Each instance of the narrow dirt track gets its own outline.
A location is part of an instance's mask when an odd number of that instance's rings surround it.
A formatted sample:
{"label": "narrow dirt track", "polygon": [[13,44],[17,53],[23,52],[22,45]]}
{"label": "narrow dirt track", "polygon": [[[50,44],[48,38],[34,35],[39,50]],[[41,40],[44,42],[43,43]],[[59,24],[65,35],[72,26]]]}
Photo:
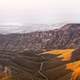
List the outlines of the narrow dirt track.
{"label": "narrow dirt track", "polygon": [[41,54],[41,57],[44,61],[41,62],[40,67],[38,71],[38,72],[35,73],[34,77],[35,78],[31,80],[48,80],[48,78],[43,72],[43,68],[46,61],[45,60],[45,56],[44,58]]}

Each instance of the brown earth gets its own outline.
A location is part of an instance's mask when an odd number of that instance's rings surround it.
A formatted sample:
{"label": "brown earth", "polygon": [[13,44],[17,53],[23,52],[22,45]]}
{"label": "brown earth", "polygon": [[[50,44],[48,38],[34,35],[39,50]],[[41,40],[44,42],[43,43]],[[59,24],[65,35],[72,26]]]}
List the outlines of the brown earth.
{"label": "brown earth", "polygon": [[[80,74],[80,62],[79,58],[80,57],[76,58],[80,55],[80,52],[78,50],[80,49],[64,49],[62,50],[54,50],[37,54],[34,55],[33,53],[29,53],[31,52],[29,51],[20,52],[16,54],[15,53],[14,51],[12,55],[11,53],[13,52],[5,52],[5,55],[1,50],[0,57],[0,65],[1,63],[4,67],[3,70],[0,75],[1,77],[1,75],[4,77],[0,78],[0,80],[79,80]],[[7,69],[5,69],[5,66],[7,66]],[[76,55],[78,56],[74,56],[75,55]],[[6,77],[7,74],[7,79]]]}

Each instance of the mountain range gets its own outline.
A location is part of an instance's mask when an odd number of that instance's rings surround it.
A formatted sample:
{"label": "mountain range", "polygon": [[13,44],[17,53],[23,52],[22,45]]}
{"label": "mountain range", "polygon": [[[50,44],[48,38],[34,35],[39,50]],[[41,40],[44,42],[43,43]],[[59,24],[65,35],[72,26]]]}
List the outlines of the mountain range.
{"label": "mountain range", "polygon": [[39,31],[27,33],[16,33],[4,34],[0,34],[0,80],[79,80],[80,76],[80,41],[80,24],[76,24],[70,23],[65,25],[60,28],[52,30],[44,31]]}
{"label": "mountain range", "polygon": [[39,49],[37,50],[42,49],[47,49],[45,50],[50,49],[59,49],[74,48],[78,48],[80,45],[80,24],[76,23],[69,23],[71,24],[67,24],[58,29],[51,30],[45,31],[38,31],[27,33],[20,33],[4,34],[0,34],[0,49],[15,50],[34,49]]}

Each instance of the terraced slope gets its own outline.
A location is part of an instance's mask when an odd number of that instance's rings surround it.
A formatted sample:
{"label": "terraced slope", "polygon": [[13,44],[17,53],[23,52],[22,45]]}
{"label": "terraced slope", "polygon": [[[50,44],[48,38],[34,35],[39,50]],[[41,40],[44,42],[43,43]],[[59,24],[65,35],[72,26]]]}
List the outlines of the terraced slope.
{"label": "terraced slope", "polygon": [[[78,50],[70,49],[65,49],[63,50],[54,50],[50,51],[37,54],[34,54],[33,51],[27,51],[19,52],[15,53],[17,52],[5,51],[0,51],[0,65],[4,66],[3,67],[3,71],[2,70],[1,75],[5,70],[4,68],[7,67],[7,71],[9,68],[10,74],[7,74],[7,72],[4,72],[6,73],[9,80],[79,80],[80,74],[80,63],[79,59],[76,58],[78,57],[73,56],[77,54],[79,57],[79,52]],[[4,73],[3,75],[3,78],[0,78],[0,80],[6,80],[8,79],[3,79],[6,77]]]}
{"label": "terraced slope", "polygon": [[33,80],[37,77],[34,77],[37,72],[42,80],[43,79],[47,77],[42,73],[42,68],[40,67],[43,67],[43,64],[42,64],[44,60],[41,56],[35,55],[36,54],[26,52],[26,54],[25,56],[25,52],[17,53],[15,55],[15,52],[13,52],[5,51],[7,52],[1,51],[0,56],[0,64],[3,66],[9,66],[7,67],[11,69],[11,71],[12,79],[15,80]]}

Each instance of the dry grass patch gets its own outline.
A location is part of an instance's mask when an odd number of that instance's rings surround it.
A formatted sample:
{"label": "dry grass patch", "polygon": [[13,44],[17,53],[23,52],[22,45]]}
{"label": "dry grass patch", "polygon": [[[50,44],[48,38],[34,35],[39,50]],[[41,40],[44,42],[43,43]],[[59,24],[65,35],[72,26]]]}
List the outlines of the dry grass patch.
{"label": "dry grass patch", "polygon": [[57,57],[61,57],[63,61],[65,61],[70,60],[70,59],[72,55],[72,52],[76,49],[57,49],[59,50],[54,50],[48,51],[48,55],[49,54],[61,55]]}

